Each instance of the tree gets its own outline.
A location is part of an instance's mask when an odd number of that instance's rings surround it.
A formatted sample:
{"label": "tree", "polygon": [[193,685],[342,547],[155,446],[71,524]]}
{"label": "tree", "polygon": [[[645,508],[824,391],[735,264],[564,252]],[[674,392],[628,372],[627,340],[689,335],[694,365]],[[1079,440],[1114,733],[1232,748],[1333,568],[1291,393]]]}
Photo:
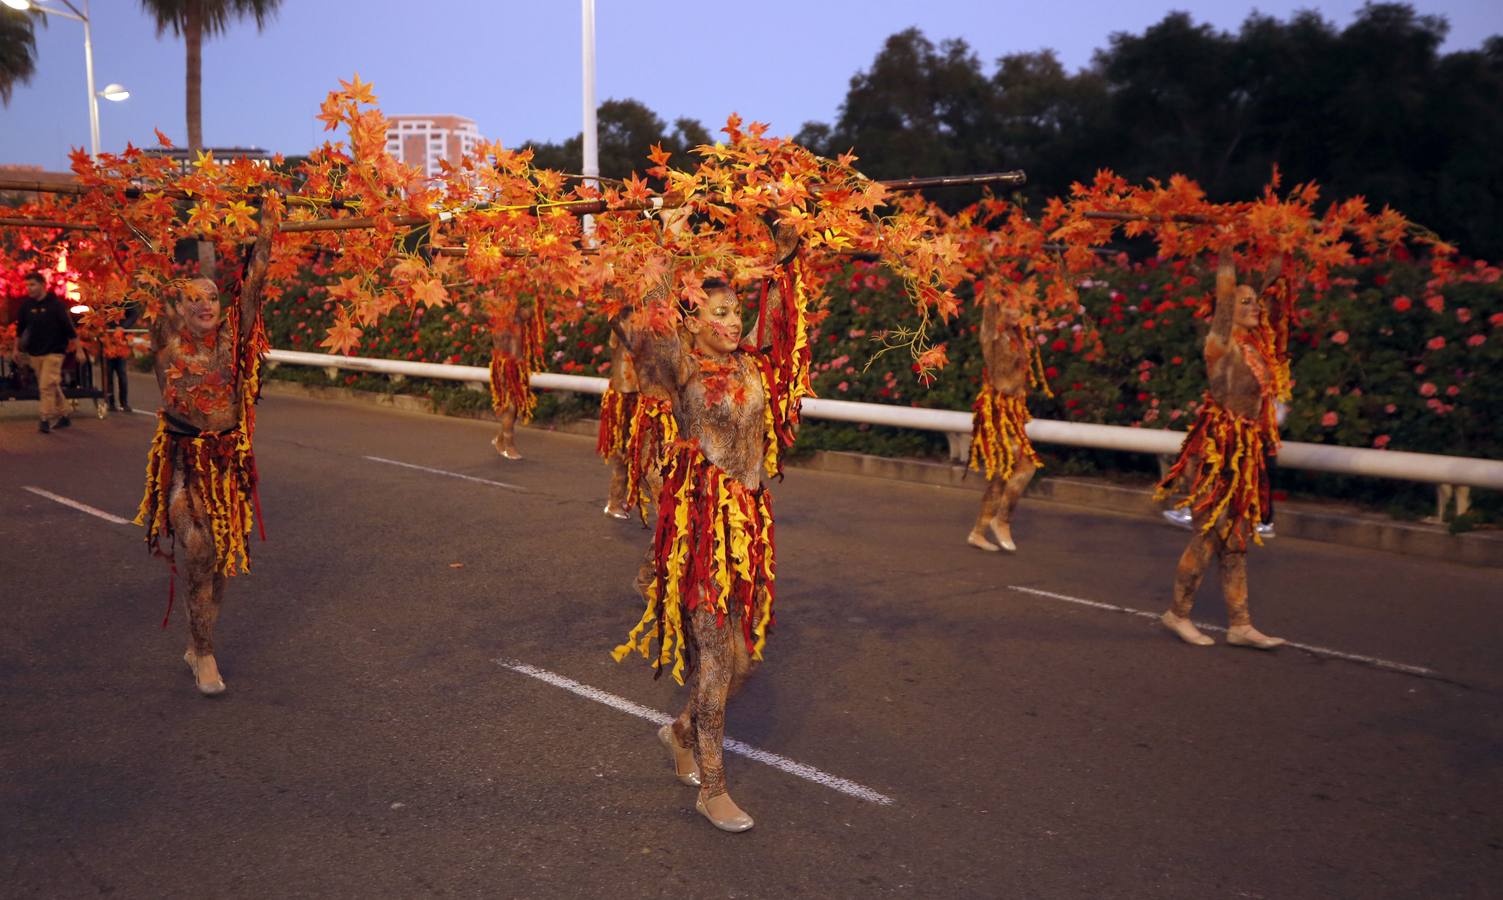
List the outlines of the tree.
{"label": "tree", "polygon": [[[195,157],[203,148],[201,94],[202,45],[204,38],[224,33],[232,19],[254,18],[259,32],[279,8],[281,0],[140,0],[142,7],[155,18],[159,37],[169,29],[184,39],[186,51],[186,111],[188,148]],[[201,274],[212,278],[214,270],[214,250],[212,242],[200,241],[198,247]]]}
{"label": "tree", "polygon": [[[666,151],[679,155],[701,144],[710,143],[710,135],[700,122],[687,118],[676,119],[671,133],[661,118],[640,101],[628,98],[624,100],[607,100],[598,107],[597,116],[599,169],[602,177],[621,179],[648,167],[647,156],[653,144],[661,144]],[[533,148],[536,166],[567,172],[579,172],[582,162],[582,135],[577,134],[560,143],[525,142]]]}
{"label": "tree", "polygon": [[34,25],[41,15],[0,8],[0,105],[8,105],[16,85],[28,83],[35,72],[36,52]]}
{"label": "tree", "polygon": [[258,30],[262,30],[279,7],[282,0],[140,0],[143,9],[155,18],[159,36],[170,30],[184,39],[186,51],[186,112],[188,147],[195,153],[203,148],[201,98],[202,43],[205,38],[224,33],[232,19],[254,18]]}

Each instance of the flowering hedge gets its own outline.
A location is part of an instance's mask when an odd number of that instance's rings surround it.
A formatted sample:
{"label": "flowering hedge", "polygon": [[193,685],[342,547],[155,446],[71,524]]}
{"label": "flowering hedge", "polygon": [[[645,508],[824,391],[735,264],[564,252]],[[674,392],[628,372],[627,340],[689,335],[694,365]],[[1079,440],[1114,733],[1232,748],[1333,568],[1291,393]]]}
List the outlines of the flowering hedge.
{"label": "flowering hedge", "polygon": [[[1283,435],[1292,440],[1503,459],[1503,285],[1498,268],[1478,263],[1450,285],[1435,286],[1421,262],[1401,261],[1354,270],[1323,294],[1305,296],[1292,338],[1294,395]],[[1208,266],[1109,259],[1080,288],[1084,324],[1041,329],[1037,337],[1054,397],[1035,394],[1029,403],[1036,417],[1157,428],[1187,428],[1206,386],[1200,350],[1214,274]],[[820,397],[967,410],[980,383],[981,359],[974,335],[978,317],[969,309],[933,336],[949,342],[950,365],[925,387],[900,353],[876,357],[873,336],[912,309],[899,287],[879,267],[856,262],[828,286],[829,314],[816,339],[814,384]],[[395,313],[364,333],[360,355],[485,366],[490,345],[479,310],[461,305]],[[266,309],[273,347],[315,351],[333,312],[315,268]],[[800,445],[926,455],[943,452],[942,437],[895,430],[810,423],[801,436]],[[605,323],[588,320],[568,332],[554,330],[548,352],[551,371],[603,375],[608,367]],[[1101,335],[1100,356],[1088,353],[1090,325]]]}

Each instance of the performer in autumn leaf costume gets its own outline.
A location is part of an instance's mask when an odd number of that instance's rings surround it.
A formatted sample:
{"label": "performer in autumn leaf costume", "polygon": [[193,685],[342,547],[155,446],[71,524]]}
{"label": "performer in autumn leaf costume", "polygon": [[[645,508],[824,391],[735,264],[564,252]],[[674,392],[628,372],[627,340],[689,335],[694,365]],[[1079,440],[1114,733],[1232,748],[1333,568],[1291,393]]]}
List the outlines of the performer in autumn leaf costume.
{"label": "performer in autumn leaf costume", "polygon": [[1171,608],[1162,615],[1162,623],[1187,643],[1203,646],[1215,643],[1189,620],[1194,596],[1214,555],[1219,567],[1229,620],[1227,643],[1269,650],[1286,642],[1264,635],[1252,626],[1247,604],[1246,552],[1249,536],[1261,543],[1254,531],[1271,497],[1265,460],[1279,445],[1275,403],[1288,398],[1290,384],[1287,351],[1287,323],[1290,304],[1288,279],[1280,277],[1281,264],[1275,261],[1262,294],[1237,282],[1231,252],[1223,249],[1217,270],[1215,308],[1204,351],[1210,383],[1196,421],[1182,444],[1180,455],[1159,486],[1161,500],[1181,480],[1190,487],[1178,506],[1191,508],[1195,532],[1179,563]]}
{"label": "performer in autumn leaf costume", "polygon": [[179,548],[187,580],[190,639],[184,658],[202,695],[222,694],[226,687],[217,665],[213,637],[227,578],[249,570],[248,545],[253,516],[259,521],[256,466],[252,446],[261,363],[267,344],[261,317],[262,293],[279,219],[279,201],[271,197],[263,210],[259,234],[249,254],[233,309],[223,310],[217,286],[206,277],[172,283],[151,327],[156,376],[163,399],[158,425],[149,454],[145,492],[135,523],[144,526],[150,551],[171,561],[176,576]]}
{"label": "performer in autumn leaf costume", "polygon": [[628,511],[635,506],[645,525],[647,519],[647,508],[660,485],[664,449],[677,439],[677,430],[672,416],[671,405],[663,388],[650,382],[644,384],[622,341],[613,333],[610,338],[611,364],[608,387],[602,398],[597,452],[613,469],[605,515],[620,519],[629,518]]}
{"label": "performer in autumn leaf costume", "polygon": [[[979,337],[985,363],[982,388],[975,402],[969,468],[984,472],[988,481],[977,519],[966,543],[985,551],[1016,550],[1010,527],[1012,514],[1020,498],[1041,463],[1023,428],[1030,419],[1025,398],[1031,384],[1044,385],[1035,346],[1021,321],[1022,307],[1016,295],[988,299],[984,304]],[[988,529],[995,541],[987,539]]]}
{"label": "performer in autumn leaf costume", "polygon": [[725,282],[706,281],[707,299],[683,317],[683,332],[658,333],[637,318],[613,323],[636,361],[638,376],[669,391],[679,438],[667,448],[644,616],[614,655],[618,661],[635,648],[682,684],[687,674],[694,678],[688,704],[676,721],[659,732],[682,782],[699,787],[696,809],[722,831],[744,831],[754,824],[728,794],[722,755],[725,706],[759,659],[773,621],[775,563],[771,498],[762,480],[780,475],[780,451],[793,440],[800,400],[809,394],[809,352],[801,260],[792,257],[797,243],[779,232],[779,250],[786,253],[779,276],[763,289],[763,317],[757,326],[766,343],[761,351],[742,344],[741,301]]}
{"label": "performer in autumn leaf costume", "polygon": [[492,354],[490,364],[490,384],[493,410],[500,419],[500,430],[491,443],[503,458],[511,460],[523,459],[515,444],[515,427],[519,419],[524,424],[531,420],[537,401],[530,387],[530,376],[542,363],[545,323],[539,304],[527,299],[509,298],[504,300],[496,299],[489,302],[492,339]]}

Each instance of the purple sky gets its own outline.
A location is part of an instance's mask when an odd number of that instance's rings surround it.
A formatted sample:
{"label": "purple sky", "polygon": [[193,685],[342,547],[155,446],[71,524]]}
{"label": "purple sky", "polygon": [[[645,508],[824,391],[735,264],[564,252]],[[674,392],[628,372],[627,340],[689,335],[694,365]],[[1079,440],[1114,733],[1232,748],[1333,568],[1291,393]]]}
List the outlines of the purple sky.
{"label": "purple sky", "polygon": [[[525,139],[555,140],[577,133],[580,126],[580,4],[574,0],[450,0],[439,2],[289,0],[263,34],[243,23],[204,46],[204,131],[210,145],[256,145],[287,153],[304,152],[325,139],[314,116],[325,93],[354,72],[373,82],[385,113],[453,113],[474,118],[485,136],[513,145]],[[791,134],[806,120],[833,121],[853,73],[868,66],[888,34],[916,25],[934,40],[962,36],[987,64],[1005,53],[1054,48],[1069,68],[1082,67],[1113,31],[1141,32],[1175,5],[1112,0],[1024,3],[990,0],[769,0],[746,4],[698,0],[597,0],[598,99],[636,97],[669,121],[681,115],[698,118],[714,131],[732,110]],[[102,148],[153,143],[153,126],[185,143],[182,43],[169,35],[159,40],[136,0],[93,0],[96,85],[120,81],[133,92],[125,103],[100,102]],[[0,112],[0,161],[66,169],[67,149],[88,143],[81,25],[54,16],[38,34],[39,71]],[[1362,4],[1347,0],[1216,0],[1185,5],[1197,20],[1234,30],[1252,9],[1280,17],[1311,6],[1341,26]],[[1447,50],[1475,48],[1489,35],[1503,33],[1503,3],[1496,0],[1420,0],[1420,12],[1445,16],[1452,24]]]}

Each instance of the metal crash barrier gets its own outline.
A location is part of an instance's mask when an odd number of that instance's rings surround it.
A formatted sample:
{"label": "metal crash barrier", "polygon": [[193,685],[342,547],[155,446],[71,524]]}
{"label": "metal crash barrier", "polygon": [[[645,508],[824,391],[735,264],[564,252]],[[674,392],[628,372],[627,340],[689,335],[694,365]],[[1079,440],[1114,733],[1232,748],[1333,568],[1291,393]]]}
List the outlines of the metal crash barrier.
{"label": "metal crash barrier", "polygon": [[[1413,482],[1503,490],[1503,461],[1443,455],[1284,441],[1278,457],[1279,467]],[[972,424],[971,412],[812,398],[804,400],[801,413],[806,418],[933,431],[953,435],[970,435]],[[1178,431],[1035,419],[1026,428],[1034,442],[1159,455],[1176,454],[1186,433]],[[328,355],[298,351],[272,350],[267,359],[280,364],[484,384],[489,378],[488,368],[480,367]],[[607,387],[606,378],[535,372],[530,381],[534,388],[601,395]]]}

